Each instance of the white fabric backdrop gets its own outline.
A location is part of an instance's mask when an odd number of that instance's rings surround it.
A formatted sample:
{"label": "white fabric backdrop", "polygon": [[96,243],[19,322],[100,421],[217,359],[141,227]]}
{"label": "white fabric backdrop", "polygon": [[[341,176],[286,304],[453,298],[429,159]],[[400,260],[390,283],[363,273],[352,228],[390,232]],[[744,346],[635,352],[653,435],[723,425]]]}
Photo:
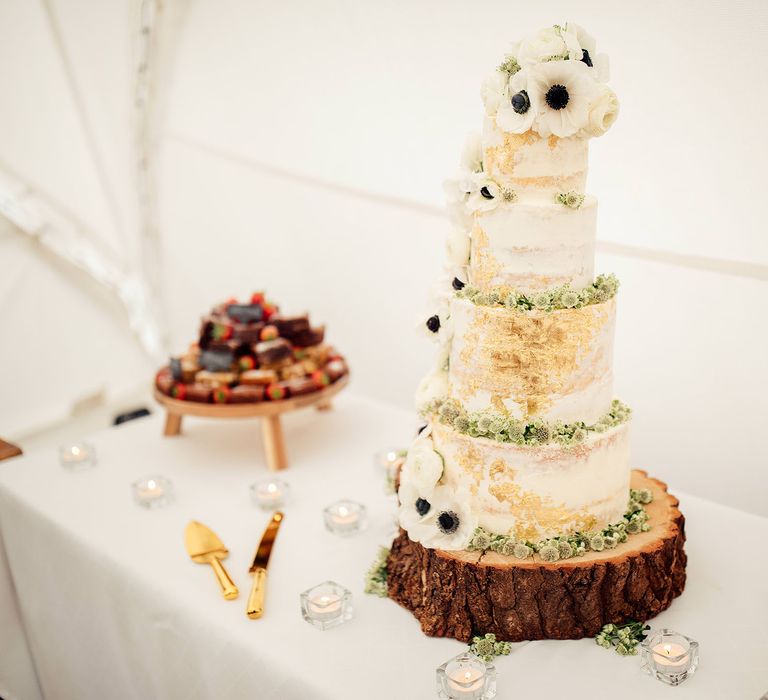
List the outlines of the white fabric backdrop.
{"label": "white fabric backdrop", "polygon": [[[768,457],[761,435],[768,385],[764,313],[768,264],[760,171],[768,137],[761,125],[768,98],[758,87],[768,24],[768,6],[761,2],[647,2],[642,7],[599,1],[512,4],[489,0],[480,7],[458,2],[351,3],[334,0],[281,4],[238,0],[165,2],[153,21],[149,132],[160,238],[147,237],[138,203],[135,134],[140,116],[135,103],[141,47],[139,28],[154,0],[8,0],[0,6],[0,166],[74,216],[103,249],[151,286],[153,265],[160,264],[162,294],[152,297],[174,350],[193,338],[200,314],[219,298],[265,286],[290,309],[309,308],[353,362],[356,390],[406,407],[432,353],[411,331],[441,260],[446,221],[440,212],[442,179],[452,170],[466,132],[479,126],[478,84],[514,37],[568,18],[588,27],[612,58],[612,81],[624,110],[612,132],[592,145],[590,189],[600,200],[598,269],[618,272],[624,284],[620,298],[616,364],[616,393],[636,408],[635,462],[658,469],[693,492],[765,514],[762,469]],[[4,228],[0,240],[2,269],[14,271],[0,282],[0,309],[23,331],[0,347],[0,396],[0,432],[16,437],[63,414],[84,397],[115,394],[151,375],[153,363],[128,336],[126,313],[53,264],[13,228]]]}

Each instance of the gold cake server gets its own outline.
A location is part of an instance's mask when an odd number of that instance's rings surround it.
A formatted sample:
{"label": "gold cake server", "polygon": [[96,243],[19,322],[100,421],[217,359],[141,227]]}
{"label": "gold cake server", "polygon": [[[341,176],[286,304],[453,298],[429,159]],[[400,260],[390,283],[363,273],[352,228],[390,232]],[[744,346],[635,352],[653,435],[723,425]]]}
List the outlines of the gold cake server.
{"label": "gold cake server", "polygon": [[260,543],[255,554],[253,562],[249,570],[253,575],[253,581],[246,612],[249,619],[259,619],[263,614],[266,583],[267,567],[277,533],[284,516],[282,512],[276,511],[265,530]]}
{"label": "gold cake server", "polygon": [[202,523],[193,520],[188,523],[185,530],[185,545],[189,555],[195,563],[211,564],[225,599],[230,600],[238,597],[239,591],[221,562],[227,557],[229,552],[223,543],[213,531]]}

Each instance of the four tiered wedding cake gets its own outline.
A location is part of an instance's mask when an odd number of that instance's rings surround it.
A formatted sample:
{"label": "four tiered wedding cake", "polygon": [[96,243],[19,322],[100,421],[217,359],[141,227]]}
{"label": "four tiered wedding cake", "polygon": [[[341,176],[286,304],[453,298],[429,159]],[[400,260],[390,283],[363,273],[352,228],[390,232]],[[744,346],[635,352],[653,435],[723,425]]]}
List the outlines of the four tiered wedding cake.
{"label": "four tiered wedding cake", "polygon": [[485,115],[482,135],[469,138],[458,175],[446,185],[454,229],[448,239],[449,272],[438,290],[424,328],[441,346],[436,366],[418,387],[417,407],[428,423],[410,447],[399,478],[399,519],[402,530],[388,559],[388,594],[415,613],[426,633],[467,638],[474,632],[495,632],[505,639],[566,638],[595,634],[605,622],[647,618],[668,606],[685,585],[684,520],[663,483],[629,469],[629,409],[612,396],[612,359],[618,282],[613,275],[594,275],[597,200],[585,194],[588,141],[606,132],[618,116],[618,100],[607,84],[607,59],[596,51],[594,39],[571,23],[548,28],[515,45],[482,88]]}

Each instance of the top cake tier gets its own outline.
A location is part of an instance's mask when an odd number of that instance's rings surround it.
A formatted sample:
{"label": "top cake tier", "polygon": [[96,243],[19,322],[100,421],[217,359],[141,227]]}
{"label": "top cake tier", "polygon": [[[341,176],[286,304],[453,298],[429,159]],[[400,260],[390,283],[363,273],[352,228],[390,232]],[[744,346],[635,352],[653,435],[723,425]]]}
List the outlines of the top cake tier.
{"label": "top cake tier", "polygon": [[456,229],[449,241],[449,255],[451,260],[461,278],[482,289],[497,287],[531,292],[566,284],[578,289],[592,282],[596,212],[596,202],[585,194],[588,159],[588,140],[606,132],[618,116],[618,100],[607,84],[607,59],[596,51],[594,40],[577,25],[552,26],[517,44],[481,87],[485,113],[482,134],[471,137],[464,151],[458,176],[446,184],[450,212]]}

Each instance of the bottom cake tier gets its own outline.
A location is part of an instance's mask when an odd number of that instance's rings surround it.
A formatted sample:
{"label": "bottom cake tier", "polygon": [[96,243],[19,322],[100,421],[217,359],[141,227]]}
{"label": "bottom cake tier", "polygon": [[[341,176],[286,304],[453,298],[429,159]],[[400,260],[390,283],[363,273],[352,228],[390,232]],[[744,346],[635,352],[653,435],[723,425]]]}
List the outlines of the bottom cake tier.
{"label": "bottom cake tier", "polygon": [[420,623],[424,633],[430,636],[452,637],[467,642],[476,634],[494,633],[500,639],[510,641],[545,639],[577,639],[596,635],[604,624],[634,620],[645,621],[669,607],[673,599],[682,593],[686,578],[684,517],[678,508],[679,500],[667,492],[666,484],[638,470],[632,472],[631,485],[633,489],[650,489],[654,499],[645,507],[651,529],[632,536],[614,549],[588,552],[581,557],[552,562],[544,562],[537,556],[523,560],[493,552],[445,551],[427,548],[410,540],[404,530],[395,538],[387,564],[388,596],[413,613]]}

